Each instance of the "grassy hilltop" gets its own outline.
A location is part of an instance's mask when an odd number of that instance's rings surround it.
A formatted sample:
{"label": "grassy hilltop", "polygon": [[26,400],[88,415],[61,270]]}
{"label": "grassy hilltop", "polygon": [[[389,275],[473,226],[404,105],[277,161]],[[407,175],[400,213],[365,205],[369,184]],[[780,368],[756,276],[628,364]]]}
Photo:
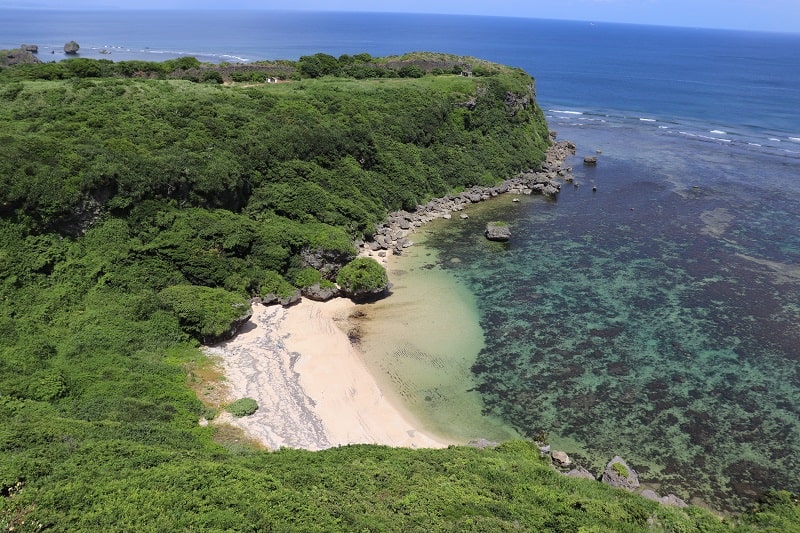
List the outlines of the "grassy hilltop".
{"label": "grassy hilltop", "polygon": [[[771,493],[758,512],[724,522],[702,509],[675,510],[589,481],[568,479],[552,471],[532,444],[512,441],[490,451],[463,447],[416,451],[375,446],[353,446],[320,452],[259,450],[228,428],[198,426],[197,419],[214,414],[214,406],[202,404],[193,388],[210,372],[198,345],[225,333],[245,311],[250,297],[290,293],[303,285],[328,278],[355,256],[354,241],[369,234],[386,213],[477,184],[490,184],[539,164],[549,141],[542,112],[533,101],[533,81],[525,72],[476,60],[429,53],[385,58],[316,55],[299,60],[249,65],[202,65],[190,57],[161,63],[78,60],[0,68],[0,530],[109,531],[235,530],[526,531],[721,531],[769,527],[778,532],[799,526],[797,505],[787,493]],[[311,268],[307,257],[322,258],[331,269]]]}

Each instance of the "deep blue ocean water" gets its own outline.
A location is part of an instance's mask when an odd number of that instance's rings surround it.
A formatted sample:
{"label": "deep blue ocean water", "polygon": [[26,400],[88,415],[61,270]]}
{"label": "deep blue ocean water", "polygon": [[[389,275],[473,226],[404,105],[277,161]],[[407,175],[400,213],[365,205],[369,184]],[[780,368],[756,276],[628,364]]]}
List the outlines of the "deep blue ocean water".
{"label": "deep blue ocean water", "polygon": [[[543,430],[575,448],[568,450],[583,462],[597,467],[614,454],[622,455],[663,492],[699,498],[719,508],[739,508],[770,486],[800,490],[800,227],[800,35],[757,33],[488,17],[250,12],[45,12],[0,10],[0,49],[38,43],[41,59],[63,59],[63,43],[75,39],[84,57],[161,60],[188,53],[206,61],[293,59],[315,52],[383,55],[425,50],[479,57],[523,68],[537,79],[538,98],[552,128],[579,145],[573,164],[578,186],[565,184],[556,202],[532,197],[510,207],[508,202],[487,203],[465,223],[451,224],[428,240],[444,259],[434,267],[452,270],[476,294],[486,343],[473,369],[488,413],[499,416],[530,437]],[[486,244],[480,233],[488,219],[508,220],[515,237],[508,245]],[[582,156],[599,153],[598,167],[583,167]]]}

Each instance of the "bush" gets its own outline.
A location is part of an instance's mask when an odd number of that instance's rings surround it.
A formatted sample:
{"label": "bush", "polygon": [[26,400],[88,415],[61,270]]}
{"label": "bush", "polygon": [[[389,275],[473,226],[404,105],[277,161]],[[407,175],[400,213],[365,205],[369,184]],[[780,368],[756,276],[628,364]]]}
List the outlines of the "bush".
{"label": "bush", "polygon": [[265,271],[260,281],[258,289],[258,294],[263,297],[272,294],[281,298],[286,297],[294,293],[296,288],[288,282],[279,274],[273,271]]}
{"label": "bush", "polygon": [[235,327],[249,312],[249,307],[247,301],[238,295],[222,289],[191,285],[176,285],[161,290],[158,295],[161,306],[175,314],[184,330],[197,339],[205,343],[211,343],[228,336]]}
{"label": "bush", "polygon": [[311,267],[306,267],[295,274],[293,278],[294,285],[299,288],[310,287],[317,284],[323,288],[330,288],[334,287],[334,284],[328,280],[323,278],[321,273],[317,270]]}
{"label": "bush", "polygon": [[203,82],[207,82],[221,84],[224,82],[223,76],[219,71],[215,70],[209,70],[204,73],[202,78]]}
{"label": "bush", "polygon": [[259,408],[255,399],[245,397],[235,401],[227,406],[226,409],[229,413],[238,418],[240,417],[252,415]]}
{"label": "bush", "polygon": [[356,298],[360,298],[365,296],[378,294],[386,290],[389,285],[387,274],[385,270],[378,262],[371,258],[363,257],[359,257],[349,263],[341,268],[337,276],[337,283],[347,295]]}

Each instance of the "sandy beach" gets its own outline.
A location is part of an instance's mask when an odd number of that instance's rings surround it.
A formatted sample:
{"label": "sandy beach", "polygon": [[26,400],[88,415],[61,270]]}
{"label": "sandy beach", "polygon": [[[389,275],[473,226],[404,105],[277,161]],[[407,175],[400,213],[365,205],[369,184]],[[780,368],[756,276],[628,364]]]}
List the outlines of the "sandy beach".
{"label": "sandy beach", "polygon": [[250,416],[236,419],[226,413],[217,420],[240,427],[247,436],[272,449],[284,447],[318,450],[341,445],[362,443],[417,448],[444,448],[450,443],[420,431],[409,414],[388,399],[342,328],[356,305],[349,300],[339,298],[323,303],[304,299],[298,304],[287,309],[277,306],[253,305],[253,316],[238,335],[230,341],[205,349],[208,354],[218,358],[225,376],[230,401],[246,396],[255,399],[259,405],[258,411]]}

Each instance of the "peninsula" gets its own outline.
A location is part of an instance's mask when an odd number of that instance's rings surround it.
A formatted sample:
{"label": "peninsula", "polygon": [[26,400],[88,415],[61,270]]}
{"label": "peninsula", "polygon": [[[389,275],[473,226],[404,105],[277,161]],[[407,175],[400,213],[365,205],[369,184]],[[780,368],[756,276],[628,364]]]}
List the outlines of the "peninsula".
{"label": "peninsula", "polygon": [[[346,285],[353,298],[371,297],[385,287],[383,270],[357,258],[357,245],[374,242],[389,212],[413,213],[432,199],[497,185],[504,179],[540,170],[551,141],[530,74],[474,58],[417,52],[394,58],[316,55],[250,65],[206,65],[188,57],[158,63],[77,59],[0,67],[0,452],[0,528],[7,530],[458,530],[701,529],[705,530],[758,529],[760,523],[797,525],[796,504],[786,492],[769,493],[758,511],[725,522],[705,510],[668,507],[595,482],[569,478],[554,471],[533,442],[513,441],[484,449],[451,445],[423,432],[399,410],[385,411],[378,392],[365,398],[390,425],[356,422],[335,429],[323,421],[357,398],[330,393],[308,398],[291,387],[331,379],[339,384],[364,377],[346,360],[332,361],[313,345],[315,332],[331,332],[339,316],[299,297]],[[273,411],[284,413],[295,434],[264,431],[263,442],[280,450],[270,453],[246,437],[241,422],[197,424],[225,416],[227,402],[215,407],[208,397],[244,400],[253,391],[228,385],[201,348],[206,345],[235,347],[250,335],[269,340],[271,349],[292,359],[298,378],[286,381],[292,366],[274,364],[266,375],[276,395],[246,404],[253,419]],[[224,372],[248,371],[263,363],[251,352]],[[401,444],[409,449],[364,444],[336,446],[361,441]],[[335,352],[350,345],[335,331]]]}

